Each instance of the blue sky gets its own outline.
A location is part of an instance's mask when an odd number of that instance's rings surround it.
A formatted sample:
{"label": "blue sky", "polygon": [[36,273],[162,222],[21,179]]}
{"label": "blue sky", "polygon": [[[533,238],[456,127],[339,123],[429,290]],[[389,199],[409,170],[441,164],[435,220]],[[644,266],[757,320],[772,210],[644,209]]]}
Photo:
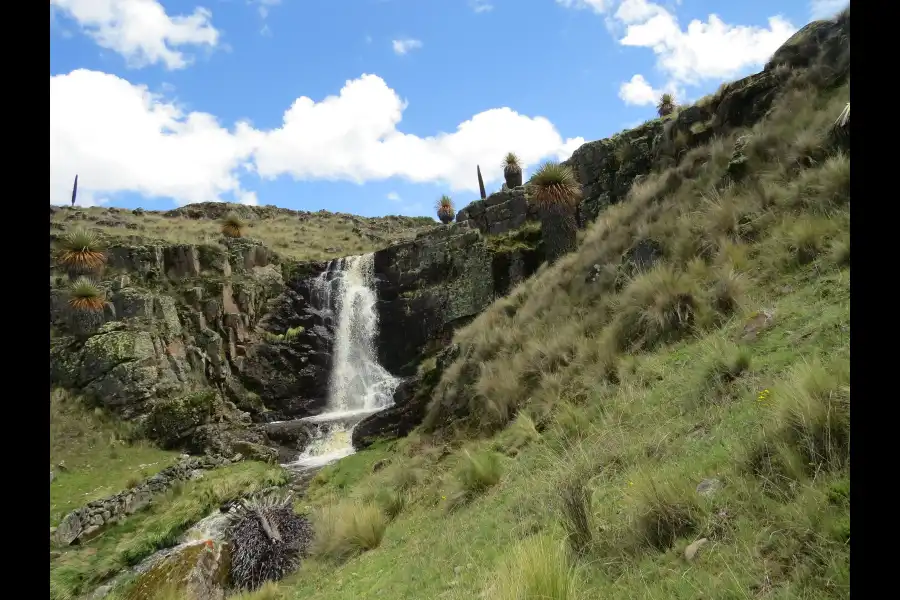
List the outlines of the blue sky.
{"label": "blue sky", "polygon": [[72,180],[77,172],[82,203],[165,209],[195,201],[224,200],[374,216],[388,214],[432,215],[435,199],[447,192],[460,208],[477,197],[476,164],[480,164],[490,192],[503,182],[499,162],[507,150],[517,152],[529,170],[545,159],[566,159],[582,142],[603,138],[654,116],[654,101],[662,91],[673,91],[679,101],[690,102],[716,89],[722,82],[758,71],[774,49],[814,17],[829,16],[847,4],[846,0],[715,2],[706,0],[242,0],[50,0],[51,203],[68,203]]}

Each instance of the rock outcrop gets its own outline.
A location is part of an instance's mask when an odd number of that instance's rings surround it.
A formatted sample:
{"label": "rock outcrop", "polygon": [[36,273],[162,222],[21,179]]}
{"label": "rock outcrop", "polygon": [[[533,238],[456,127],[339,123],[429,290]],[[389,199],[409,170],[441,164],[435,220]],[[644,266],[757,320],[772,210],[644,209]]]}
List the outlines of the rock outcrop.
{"label": "rock outcrop", "polygon": [[497,298],[507,294],[509,289],[533,273],[542,261],[542,246],[533,231],[518,231],[498,237],[488,237],[464,224],[454,224],[419,236],[413,241],[397,244],[375,253],[375,271],[377,280],[379,326],[378,353],[380,362],[390,371],[401,376],[412,376],[420,359],[446,346],[456,328],[469,322]]}

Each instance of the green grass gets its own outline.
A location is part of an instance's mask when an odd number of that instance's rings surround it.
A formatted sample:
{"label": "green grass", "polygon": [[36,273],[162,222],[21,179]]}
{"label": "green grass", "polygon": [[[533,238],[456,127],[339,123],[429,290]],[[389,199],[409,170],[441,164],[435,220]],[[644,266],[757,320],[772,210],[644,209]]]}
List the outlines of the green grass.
{"label": "green grass", "polygon": [[[173,464],[177,459],[178,453],[161,450],[146,443],[129,441],[131,436],[127,428],[107,416],[101,410],[93,411],[85,407],[79,399],[70,396],[61,390],[52,390],[50,398],[50,470],[54,472],[54,479],[50,484],[50,525],[55,526],[64,515],[92,501],[117,493]],[[65,469],[60,468],[58,463],[64,463]]]}
{"label": "green grass", "polygon": [[126,567],[133,566],[157,550],[174,545],[181,534],[224,502],[243,493],[249,493],[275,485],[282,485],[288,481],[283,469],[255,462],[244,462],[208,471],[202,479],[186,482],[160,497],[145,511],[137,513],[110,527],[97,537],[81,545],[65,549],[60,556],[51,562],[51,582],[52,598],[60,599],[87,592]]}

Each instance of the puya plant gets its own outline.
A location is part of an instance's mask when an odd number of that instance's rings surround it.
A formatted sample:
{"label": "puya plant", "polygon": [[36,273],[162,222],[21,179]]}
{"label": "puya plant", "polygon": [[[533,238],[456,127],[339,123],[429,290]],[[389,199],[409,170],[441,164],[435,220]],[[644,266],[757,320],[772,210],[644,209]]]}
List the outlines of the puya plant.
{"label": "puya plant", "polygon": [[442,195],[440,199],[437,201],[436,206],[437,215],[441,222],[445,224],[449,224],[454,220],[455,214],[455,209],[451,198],[446,195]]}
{"label": "puya plant", "polygon": [[96,276],[101,272],[106,262],[106,256],[103,250],[102,241],[98,233],[83,228],[79,228],[63,234],[58,241],[57,264],[66,271],[72,281],[82,276]]}
{"label": "puya plant", "polygon": [[520,159],[514,152],[508,152],[503,160],[504,177],[508,188],[513,188],[521,186],[523,182],[523,174]]}
{"label": "puya plant", "polygon": [[571,167],[553,161],[549,161],[540,166],[530,179],[531,198],[539,210],[541,222],[542,236],[545,245],[547,261],[552,264],[561,256],[575,249],[577,241],[577,216],[578,204],[582,196],[582,189]]}

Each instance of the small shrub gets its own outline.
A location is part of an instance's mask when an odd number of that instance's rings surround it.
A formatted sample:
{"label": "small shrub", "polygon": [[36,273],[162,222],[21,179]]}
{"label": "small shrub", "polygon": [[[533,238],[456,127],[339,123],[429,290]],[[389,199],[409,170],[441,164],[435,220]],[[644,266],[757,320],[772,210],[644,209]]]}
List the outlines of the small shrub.
{"label": "small shrub", "polygon": [[387,525],[387,518],[381,508],[374,504],[358,504],[350,502],[344,502],[337,505],[323,508],[316,515],[314,521],[315,536],[311,548],[311,553],[326,559],[341,561],[365,551],[374,549],[380,545]]}
{"label": "small shrub", "polygon": [[99,234],[82,228],[64,233],[59,239],[59,251],[57,257],[58,264],[66,270],[72,279],[81,275],[90,275],[98,273],[106,263],[106,257],[103,251],[103,245]]}
{"label": "small shrub", "polygon": [[580,576],[563,545],[545,536],[535,536],[521,542],[507,559],[503,561],[491,581],[486,587],[484,596],[490,600],[575,600],[582,597],[582,585]]}
{"label": "small shrub", "polygon": [[243,233],[247,226],[247,224],[236,212],[230,212],[223,218],[222,223],[221,232],[225,237],[234,238],[239,238],[243,236]]}

